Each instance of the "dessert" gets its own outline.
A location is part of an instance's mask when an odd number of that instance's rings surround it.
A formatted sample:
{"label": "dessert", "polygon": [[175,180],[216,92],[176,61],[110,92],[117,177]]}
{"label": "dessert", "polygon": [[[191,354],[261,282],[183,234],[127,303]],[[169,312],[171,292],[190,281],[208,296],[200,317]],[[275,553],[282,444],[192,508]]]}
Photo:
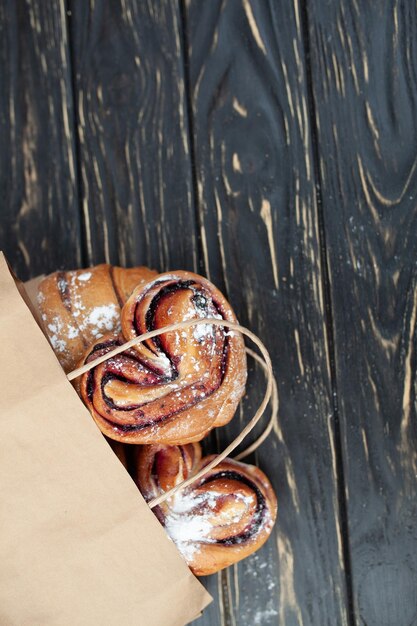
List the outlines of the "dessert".
{"label": "dessert", "polygon": [[56,272],[43,279],[39,285],[37,301],[43,324],[52,346],[64,370],[68,372],[75,368],[88,346],[108,332],[120,332],[120,310],[136,286],[144,284],[157,273],[145,267],[138,267],[127,269],[106,264],[101,265],[81,270]]}
{"label": "dessert", "polygon": [[[183,330],[169,332],[136,345],[98,365],[79,378],[80,394],[102,432],[107,436],[118,441],[143,444],[160,443],[173,445],[201,440],[212,428],[224,425],[230,421],[244,392],[247,373],[244,343],[241,334],[209,323],[202,323]],[[178,271],[158,275],[149,282],[136,288],[123,307],[121,315],[121,335],[106,335],[88,349],[81,363],[89,362],[131,339],[151,330],[158,329],[183,320],[213,318],[237,322],[232,309],[220,291],[206,279],[190,272]]]}
{"label": "dessert", "polygon": [[[277,500],[271,485],[264,473],[256,467],[227,458],[196,482],[176,493],[166,501],[156,506],[153,510],[191,569],[197,575],[206,575],[214,573],[246,557],[262,546],[270,535],[277,513]],[[136,467],[134,478],[142,494],[148,502],[199,471],[212,460],[213,456],[201,458],[201,446],[197,443],[180,446],[151,445],[135,447]]]}
{"label": "dessert", "polygon": [[[213,468],[207,468],[216,456],[202,457],[199,441],[213,428],[224,425],[231,420],[244,393],[247,374],[245,347],[241,333],[227,328],[222,321],[236,323],[236,318],[228,302],[217,288],[205,278],[191,272],[179,271],[159,274],[143,267],[128,270],[104,264],[84,270],[53,273],[39,285],[38,300],[41,316],[52,345],[66,372],[91,362],[92,368],[83,374],[72,372],[71,379],[76,379],[76,388],[117,457],[133,477],[148,503],[188,478],[193,482],[158,504],[153,502],[153,510],[195,574],[204,575],[216,572],[244,558],[262,546],[269,536],[276,517],[277,505],[276,498],[268,479],[258,468],[227,458]],[[196,321],[193,326],[169,331],[125,349],[123,344],[141,335],[186,320]],[[95,365],[95,359],[108,354],[119,345],[123,351]],[[205,476],[195,478],[205,467]]]}

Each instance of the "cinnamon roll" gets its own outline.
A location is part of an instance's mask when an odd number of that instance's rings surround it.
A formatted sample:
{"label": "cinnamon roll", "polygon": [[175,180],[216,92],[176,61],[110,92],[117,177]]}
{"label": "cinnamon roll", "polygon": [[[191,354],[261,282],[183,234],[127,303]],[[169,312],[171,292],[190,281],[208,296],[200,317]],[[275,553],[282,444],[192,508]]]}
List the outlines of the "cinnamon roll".
{"label": "cinnamon roll", "polygon": [[[244,392],[247,372],[243,338],[238,332],[228,332],[227,328],[207,323],[202,323],[184,330],[169,332],[137,345],[95,367],[80,377],[80,394],[103,433],[109,437],[123,442],[147,444],[156,443],[173,444],[186,443],[200,440],[213,428],[223,425],[230,421]],[[105,336],[88,350],[82,363],[86,363],[110,351],[116,346],[143,333],[184,320],[211,317],[235,322],[236,318],[229,304],[217,288],[204,278],[189,272],[178,271],[159,275],[145,285],[135,289],[122,309],[121,320],[122,332],[119,337]]]}
{"label": "cinnamon roll", "polygon": [[68,372],[75,368],[88,346],[108,332],[120,332],[120,313],[122,307],[136,286],[143,285],[157,273],[145,267],[126,269],[105,264],[89,268],[66,272],[62,271],[53,273],[41,281],[38,290],[38,305],[45,331],[64,370]]}
{"label": "cinnamon roll", "polygon": [[[277,513],[277,500],[269,480],[259,468],[229,459],[225,459],[203,477],[156,507],[153,510],[195,575],[206,575],[214,573],[246,557],[262,546],[270,535]],[[196,473],[215,457],[209,456],[202,459],[200,445],[196,443],[182,446],[165,446],[161,445],[141,446],[136,447],[136,469],[135,480],[145,499],[149,501]]]}

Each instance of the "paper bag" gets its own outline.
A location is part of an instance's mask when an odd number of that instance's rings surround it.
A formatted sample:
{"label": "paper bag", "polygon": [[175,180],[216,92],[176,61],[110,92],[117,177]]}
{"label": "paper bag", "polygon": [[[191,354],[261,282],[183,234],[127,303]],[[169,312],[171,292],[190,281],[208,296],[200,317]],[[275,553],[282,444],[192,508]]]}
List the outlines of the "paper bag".
{"label": "paper bag", "polygon": [[7,266],[4,256],[0,253],[1,428],[0,450],[1,520],[0,541],[0,624],[10,626],[98,626],[173,626],[188,623],[209,603],[210,597],[188,568],[143,499],[135,485],[99,431],[65,375],[48,343],[20,294]]}

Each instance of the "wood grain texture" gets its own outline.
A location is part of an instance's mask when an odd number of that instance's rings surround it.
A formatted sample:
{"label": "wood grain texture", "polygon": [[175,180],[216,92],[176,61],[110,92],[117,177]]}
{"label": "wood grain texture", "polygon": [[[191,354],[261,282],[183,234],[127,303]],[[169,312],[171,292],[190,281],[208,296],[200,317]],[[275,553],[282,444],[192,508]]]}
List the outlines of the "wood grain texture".
{"label": "wood grain texture", "polygon": [[[124,266],[145,264],[160,271],[175,269],[198,270],[198,249],[192,178],[192,168],[186,100],[180,7],[174,0],[136,2],[132,0],[110,2],[74,0],[69,2],[71,43],[74,72],[82,201],[89,264],[107,261]],[[214,606],[219,604],[217,580],[210,577],[204,581],[214,599]]]}
{"label": "wood grain texture", "polygon": [[[0,2],[0,192],[1,204],[0,243],[20,277],[107,260],[124,265],[145,263],[161,270],[180,268],[203,271],[226,293],[241,321],[264,338],[272,353],[280,394],[280,416],[273,435],[254,457],[273,482],[278,495],[279,517],[275,535],[258,554],[204,582],[216,600],[197,623],[201,626],[341,626],[417,626],[417,376],[417,263],[417,126],[417,13],[410,3],[299,0],[289,3],[261,0],[142,0],[83,0]],[[265,387],[261,373],[253,371],[245,404],[231,424],[206,443],[206,451],[225,446],[253,413]],[[348,551],[352,580],[343,571]],[[346,597],[353,586],[353,612]]]}
{"label": "wood grain texture", "polygon": [[308,6],[313,91],[318,132],[323,209],[333,309],[337,385],[339,397],[356,623],[368,626],[411,626],[417,624],[417,524],[416,332],[417,184],[416,166],[417,118],[417,13],[411,3],[385,2],[362,3],[343,1],[324,4],[313,0]]}
{"label": "wood grain texture", "polygon": [[[276,533],[261,552],[219,576],[221,605],[210,607],[200,623],[238,625],[342,625],[347,623],[345,581],[340,534],[329,364],[327,350],[315,187],[299,4],[238,0],[203,2],[188,0],[186,8],[193,134],[197,180],[199,216],[205,267],[208,277],[225,290],[240,319],[266,341],[273,358],[281,400],[280,420],[274,435],[259,451],[258,462],[273,482],[278,495],[278,521]],[[239,431],[242,422],[236,419],[218,435],[221,445]]]}
{"label": "wood grain texture", "polygon": [[16,273],[23,279],[60,268],[81,264],[80,236],[72,118],[72,99],[64,3],[34,0],[26,2],[5,1],[0,3],[0,57],[1,61],[0,84],[0,208],[1,212],[0,233],[0,244]]}
{"label": "wood grain texture", "polygon": [[86,231],[88,260],[92,263],[107,261],[125,266],[145,264],[160,270],[196,267],[197,257],[188,134],[184,89],[181,35],[177,2],[169,0],[159,2],[124,0],[108,2],[101,0],[75,0],[70,3],[71,38],[77,107],[79,154],[83,211]]}

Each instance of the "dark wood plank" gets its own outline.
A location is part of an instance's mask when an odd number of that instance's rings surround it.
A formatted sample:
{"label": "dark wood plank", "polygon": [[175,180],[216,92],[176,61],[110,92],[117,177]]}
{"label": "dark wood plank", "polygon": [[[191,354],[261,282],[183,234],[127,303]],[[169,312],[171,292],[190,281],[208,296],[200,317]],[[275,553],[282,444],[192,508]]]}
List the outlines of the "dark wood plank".
{"label": "dark wood plank", "polygon": [[[82,198],[87,237],[89,264],[106,260],[123,265],[146,264],[158,270],[179,269],[199,270],[187,111],[185,94],[183,50],[179,6],[175,0],[159,2],[111,1],[70,1],[71,42],[75,77]],[[217,579],[210,577],[204,583],[214,598],[213,606],[219,606]]]}
{"label": "dark wood plank", "polygon": [[333,306],[337,385],[339,391],[354,599],[357,624],[369,626],[408,626],[417,624],[417,525],[416,339],[417,177],[416,173],[417,117],[417,13],[411,3],[361,2],[343,1],[325,4],[314,0],[307,4],[308,11],[313,85],[318,130],[322,198]]}
{"label": "dark wood plank", "polygon": [[0,245],[16,273],[23,279],[61,268],[81,265],[80,232],[73,135],[72,99],[64,2],[45,2],[38,0],[19,2],[5,1],[0,6],[0,149]]}
{"label": "dark wood plank", "polygon": [[82,200],[87,236],[88,260],[94,264],[104,260],[123,265],[146,264],[160,270],[180,268],[192,269],[196,267],[197,257],[187,114],[185,103],[181,35],[177,2],[173,0],[136,2],[132,0],[108,2],[103,0],[91,1],[76,0],[69,2],[77,110]]}
{"label": "dark wood plank", "polygon": [[[199,214],[205,269],[210,278],[226,291],[241,321],[265,339],[273,357],[281,401],[279,428],[257,455],[259,464],[271,478],[278,494],[279,518],[275,534],[261,552],[219,576],[220,606],[211,608],[202,624],[277,625],[341,625],[347,623],[346,595],[338,507],[338,498],[329,363],[327,348],[317,212],[299,3],[253,2],[248,0],[210,1],[187,0],[186,8],[194,147],[196,163]],[[241,428],[238,418],[218,434],[221,445]]]}

